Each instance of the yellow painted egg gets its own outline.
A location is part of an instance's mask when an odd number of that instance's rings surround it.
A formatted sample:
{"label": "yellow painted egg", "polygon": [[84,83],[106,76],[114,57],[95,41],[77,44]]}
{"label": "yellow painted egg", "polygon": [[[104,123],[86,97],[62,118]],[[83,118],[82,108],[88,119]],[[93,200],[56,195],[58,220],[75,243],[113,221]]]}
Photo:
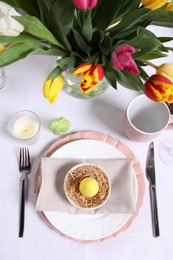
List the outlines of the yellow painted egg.
{"label": "yellow painted egg", "polygon": [[85,178],[80,182],[79,189],[81,194],[86,197],[90,197],[89,198],[94,196],[98,193],[99,187],[99,185],[97,181],[95,181],[97,180],[91,177],[87,177]]}

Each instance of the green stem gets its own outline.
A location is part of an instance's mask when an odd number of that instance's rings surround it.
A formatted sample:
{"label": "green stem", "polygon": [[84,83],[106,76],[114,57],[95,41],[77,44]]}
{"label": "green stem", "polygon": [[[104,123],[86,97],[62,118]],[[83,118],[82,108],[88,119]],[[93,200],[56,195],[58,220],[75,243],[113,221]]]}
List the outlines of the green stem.
{"label": "green stem", "polygon": [[157,69],[157,66],[154,64],[148,61],[141,61],[148,65],[156,69]]}

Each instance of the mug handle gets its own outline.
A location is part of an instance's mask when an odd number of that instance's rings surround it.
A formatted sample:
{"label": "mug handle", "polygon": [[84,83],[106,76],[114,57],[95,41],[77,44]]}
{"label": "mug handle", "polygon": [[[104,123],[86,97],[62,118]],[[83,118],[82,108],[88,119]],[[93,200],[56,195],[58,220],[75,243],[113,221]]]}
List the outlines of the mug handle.
{"label": "mug handle", "polygon": [[172,130],[173,128],[173,114],[170,114],[170,118],[169,123],[166,129],[167,130]]}

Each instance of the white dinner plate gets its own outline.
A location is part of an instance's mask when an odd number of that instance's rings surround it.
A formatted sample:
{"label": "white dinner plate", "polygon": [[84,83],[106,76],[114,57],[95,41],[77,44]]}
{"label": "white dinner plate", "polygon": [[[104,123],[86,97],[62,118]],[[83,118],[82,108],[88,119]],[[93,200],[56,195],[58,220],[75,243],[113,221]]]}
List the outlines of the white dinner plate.
{"label": "white dinner plate", "polygon": [[[92,240],[96,240],[104,238],[119,230],[128,220],[132,214],[106,214],[90,215],[88,214],[74,215],[66,213],[54,212],[48,211],[44,211],[43,213],[52,226],[59,231],[65,235],[74,239],[88,241]],[[70,142],[64,145],[55,151],[51,156],[57,158],[74,158],[103,159],[127,158],[117,148],[107,143],[101,141],[95,140],[86,139],[82,140],[78,140]],[[134,195],[137,200],[138,194],[138,186],[135,171],[134,173],[135,178],[134,189]]]}

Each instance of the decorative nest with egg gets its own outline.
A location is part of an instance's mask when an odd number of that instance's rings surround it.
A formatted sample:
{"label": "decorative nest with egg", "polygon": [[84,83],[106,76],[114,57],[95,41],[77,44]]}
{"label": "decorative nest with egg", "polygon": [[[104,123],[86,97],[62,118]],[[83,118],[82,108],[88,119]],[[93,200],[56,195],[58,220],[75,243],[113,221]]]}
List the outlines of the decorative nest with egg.
{"label": "decorative nest with egg", "polygon": [[89,209],[97,208],[103,205],[107,199],[109,195],[110,191],[110,182],[107,175],[103,169],[98,166],[94,164],[81,164],[78,166],[76,166],[71,169],[66,176],[64,184],[64,189],[67,197],[72,203],[73,204],[80,208]]}

